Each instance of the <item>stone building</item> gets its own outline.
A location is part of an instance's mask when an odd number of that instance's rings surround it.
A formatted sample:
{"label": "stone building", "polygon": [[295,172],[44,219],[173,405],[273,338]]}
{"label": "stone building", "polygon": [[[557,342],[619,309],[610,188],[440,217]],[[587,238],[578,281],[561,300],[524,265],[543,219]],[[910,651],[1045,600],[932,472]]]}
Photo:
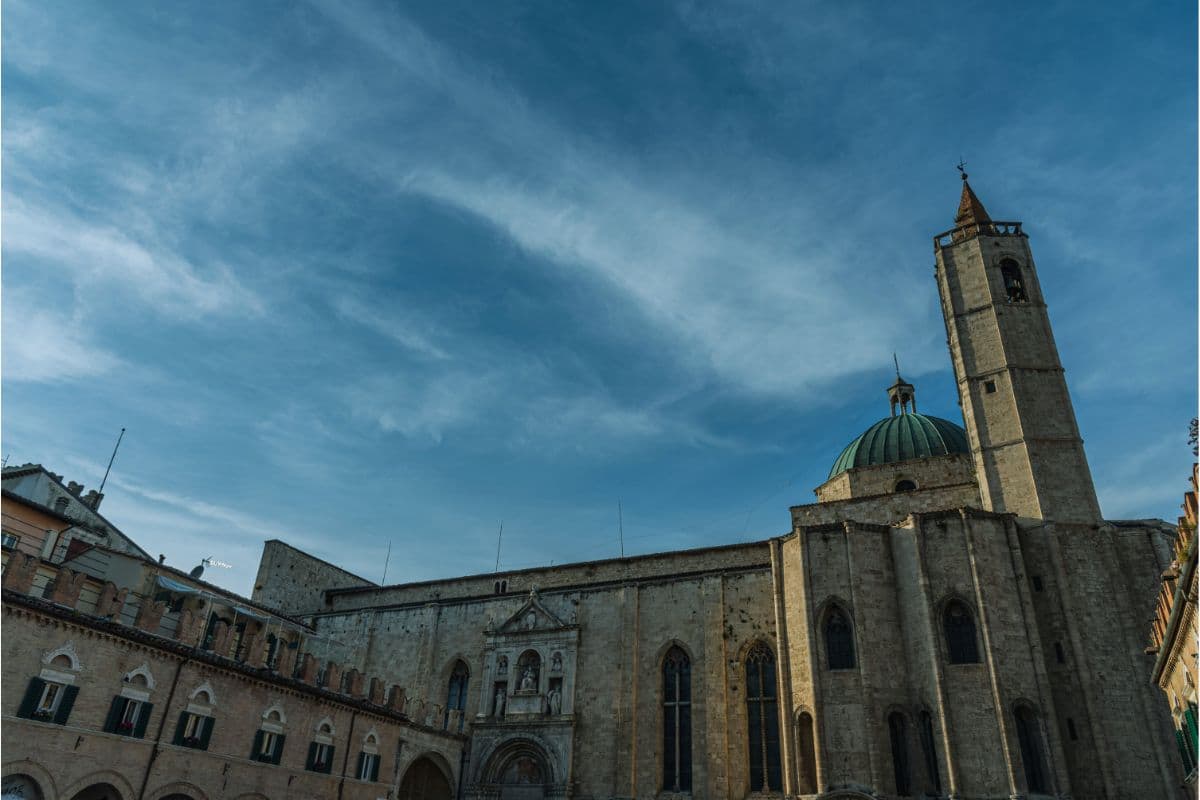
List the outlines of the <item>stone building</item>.
{"label": "stone building", "polygon": [[1021,223],[992,220],[964,177],[955,226],[934,238],[936,278],[964,425],[918,412],[914,387],[899,376],[888,390],[889,414],[844,448],[812,504],[793,507],[790,532],[754,543],[382,587],[360,581],[279,541],[267,541],[253,594],[344,644],[336,658],[401,683],[424,700],[463,710],[471,738],[460,791],[467,798],[745,798],[750,796],[1167,798],[1181,796],[1184,777],[1169,715],[1148,680],[1154,660],[1144,652],[1144,621],[1172,558],[1173,527],[1158,520],[1105,520],[1100,512],[1027,234]]}
{"label": "stone building", "polygon": [[1162,574],[1160,592],[1151,625],[1151,643],[1145,652],[1154,657],[1152,680],[1166,696],[1173,721],[1180,759],[1187,771],[1186,784],[1194,794],[1197,785],[1198,739],[1197,722],[1198,698],[1197,694],[1198,646],[1198,631],[1196,615],[1197,589],[1197,564],[1196,535],[1198,518],[1197,498],[1200,487],[1198,467],[1194,464],[1191,478],[1192,490],[1185,494],[1182,515],[1178,521],[1174,560]]}
{"label": "stone building", "polygon": [[334,661],[317,658],[330,648],[309,624],[223,590],[171,567],[96,544],[54,550],[53,558],[14,531],[32,531],[47,520],[47,507],[6,491],[4,504],[3,653],[0,710],[3,716],[3,797],[33,800],[189,800],[294,798],[358,798],[448,796],[457,781],[466,743],[457,714],[407,695],[404,689]]}
{"label": "stone building", "polygon": [[[405,706],[427,711],[385,719],[383,709],[370,706],[384,739],[410,737],[435,754],[442,779],[392,783],[389,795],[407,800],[535,800],[535,798],[1173,798],[1183,796],[1184,774],[1169,713],[1150,681],[1154,658],[1145,652],[1144,623],[1173,557],[1174,527],[1158,520],[1106,520],[1101,516],[1028,239],[1020,223],[992,221],[965,178],[954,228],[933,238],[938,286],[964,425],[918,412],[915,388],[899,376],[887,390],[889,413],[837,454],[827,480],[815,490],[817,502],[793,507],[787,533],[744,544],[380,587],[279,541],[266,542],[252,596],[254,606],[292,622],[306,652],[320,646],[323,660],[404,689]],[[321,695],[300,670],[276,667],[274,677],[220,660],[231,681],[243,681],[254,709],[239,723],[243,741],[271,710],[272,690],[347,707],[331,717],[338,738],[350,733],[354,691]],[[298,752],[287,769],[267,773],[277,782],[243,789],[251,763],[228,745],[221,762],[238,776],[239,790],[289,797],[283,776],[312,779],[299,768]],[[40,619],[59,614],[44,603],[5,594],[6,613]],[[38,639],[15,669],[37,671],[39,658],[56,659],[54,635]],[[22,706],[6,658],[3,714],[7,731]],[[343,784],[308,784],[294,796],[343,797]],[[305,740],[318,735],[321,713],[298,711]],[[165,647],[167,663],[149,665],[159,681],[181,656]],[[70,742],[48,743],[41,758],[70,751]],[[338,753],[361,745],[355,738],[338,739]],[[209,783],[206,797],[237,796]],[[195,670],[219,666],[196,656]]]}

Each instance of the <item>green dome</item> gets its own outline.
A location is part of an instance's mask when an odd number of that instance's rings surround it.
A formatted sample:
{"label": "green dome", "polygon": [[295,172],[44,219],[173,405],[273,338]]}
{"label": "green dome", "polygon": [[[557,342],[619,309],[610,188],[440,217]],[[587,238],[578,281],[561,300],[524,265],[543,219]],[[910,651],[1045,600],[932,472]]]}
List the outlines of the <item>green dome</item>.
{"label": "green dome", "polygon": [[906,412],[880,420],[846,446],[830,470],[829,479],[850,469],[955,453],[969,453],[966,431],[960,426],[947,420],[914,412]]}

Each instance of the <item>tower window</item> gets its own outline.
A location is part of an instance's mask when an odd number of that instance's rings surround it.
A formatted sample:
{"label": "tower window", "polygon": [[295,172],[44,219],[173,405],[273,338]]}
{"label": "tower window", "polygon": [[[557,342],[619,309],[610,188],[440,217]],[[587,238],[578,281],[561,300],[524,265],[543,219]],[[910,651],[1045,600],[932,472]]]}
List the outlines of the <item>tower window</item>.
{"label": "tower window", "polygon": [[1034,590],[1038,592],[1042,592],[1043,588],[1042,580],[1040,576],[1032,576],[1032,582]]}
{"label": "tower window", "polygon": [[[448,728],[450,712],[454,710],[465,712],[469,674],[468,666],[459,659],[455,664],[450,675],[445,713],[444,728]],[[461,733],[465,720],[465,713],[459,718],[459,730]]]}
{"label": "tower window", "polygon": [[1066,662],[1064,650],[1061,642],[1055,642],[1054,646],[1056,658],[1057,662],[1061,664]]}
{"label": "tower window", "polygon": [[909,479],[904,479],[897,482],[895,486],[895,492],[902,492],[913,491],[917,489],[917,486],[915,482]]}
{"label": "tower window", "polygon": [[1031,792],[1043,793],[1047,791],[1045,764],[1043,758],[1038,719],[1034,711],[1026,705],[1020,705],[1014,711],[1016,723],[1018,742],[1026,777],[1027,789]]}
{"label": "tower window", "polygon": [[1008,302],[1028,302],[1028,297],[1024,282],[1022,278],[1020,268],[1016,262],[1011,259],[1003,259],[1000,265],[1001,273]]}
{"label": "tower window", "polygon": [[995,381],[990,380],[985,382],[984,387],[986,393],[996,393],[996,385]]}
{"label": "tower window", "polygon": [[828,666],[832,670],[855,668],[855,655],[852,629],[849,622],[841,609],[835,607],[831,611],[826,621],[825,632]]}
{"label": "tower window", "polygon": [[1067,718],[1067,723],[1068,733],[1070,740],[1074,741],[1078,739],[1077,731],[1074,722],[1072,718]]}
{"label": "tower window", "polygon": [[919,732],[922,751],[924,757],[927,782],[927,789],[931,789],[933,795],[941,795],[940,777],[931,716],[928,711],[922,711],[920,717],[920,727]]}
{"label": "tower window", "polygon": [[888,722],[893,762],[893,768],[896,792],[897,796],[906,797],[911,795],[911,785],[908,758],[908,749],[905,720],[903,715],[898,712],[894,712],[888,716]]}

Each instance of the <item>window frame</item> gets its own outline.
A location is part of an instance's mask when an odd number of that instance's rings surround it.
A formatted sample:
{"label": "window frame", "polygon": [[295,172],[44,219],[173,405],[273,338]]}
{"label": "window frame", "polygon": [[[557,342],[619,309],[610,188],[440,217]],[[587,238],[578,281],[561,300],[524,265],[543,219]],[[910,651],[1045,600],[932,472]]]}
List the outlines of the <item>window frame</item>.
{"label": "window frame", "polygon": [[[748,777],[751,793],[777,793],[783,791],[782,770],[782,746],[780,734],[777,660],[774,652],[763,641],[756,641],[747,651],[743,661],[746,689],[745,693],[747,732]],[[752,686],[757,683],[758,695],[752,694]],[[761,784],[754,785],[756,776]],[[758,752],[754,752],[757,738]],[[751,672],[757,668],[757,677]]]}
{"label": "window frame", "polygon": [[662,743],[663,747],[661,788],[663,792],[680,794],[692,792],[693,784],[692,710],[693,706],[691,687],[691,657],[679,644],[673,644],[663,657],[661,670],[662,682]]}

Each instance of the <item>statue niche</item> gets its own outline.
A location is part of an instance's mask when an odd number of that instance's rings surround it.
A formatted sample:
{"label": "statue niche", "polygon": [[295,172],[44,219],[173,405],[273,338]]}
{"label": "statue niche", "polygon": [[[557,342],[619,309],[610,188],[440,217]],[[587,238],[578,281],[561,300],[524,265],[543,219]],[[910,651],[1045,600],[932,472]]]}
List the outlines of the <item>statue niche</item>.
{"label": "statue niche", "polygon": [[523,693],[536,693],[540,687],[540,656],[535,650],[528,650],[519,657],[517,668],[517,691]]}

